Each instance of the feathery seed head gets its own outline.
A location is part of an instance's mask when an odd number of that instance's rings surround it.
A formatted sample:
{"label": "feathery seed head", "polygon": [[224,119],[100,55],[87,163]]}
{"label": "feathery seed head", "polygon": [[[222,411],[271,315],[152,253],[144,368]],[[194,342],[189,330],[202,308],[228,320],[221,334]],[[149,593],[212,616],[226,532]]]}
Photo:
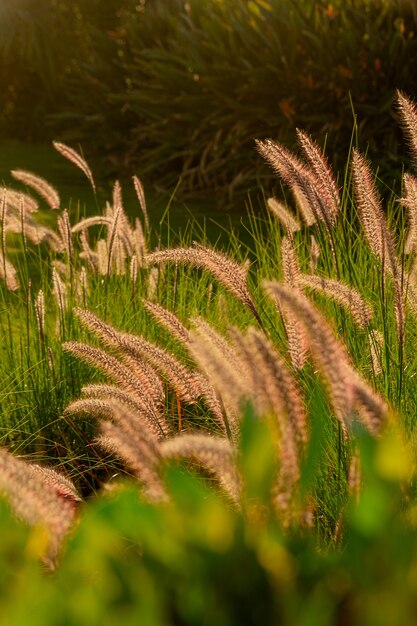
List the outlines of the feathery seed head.
{"label": "feathery seed head", "polygon": [[345,426],[349,426],[354,416],[354,409],[358,408],[360,415],[370,432],[376,432],[386,420],[388,409],[382,398],[376,394],[354,369],[351,364],[345,348],[336,338],[328,323],[305,296],[275,282],[265,281],[264,286],[267,292],[273,297],[277,297],[288,305],[301,320],[306,330],[313,355],[326,377],[337,417]]}
{"label": "feathery seed head", "polygon": [[39,203],[32,197],[25,193],[16,191],[12,189],[7,189],[3,188],[3,193],[5,196],[5,200],[8,210],[12,212],[18,210],[23,200],[23,208],[25,213],[32,213],[36,212],[39,208]]}
{"label": "feathery seed head", "polygon": [[35,309],[36,318],[40,337],[42,343],[44,342],[45,334],[45,309],[43,289],[40,289],[34,303]]}
{"label": "feathery seed head", "polygon": [[322,293],[328,296],[348,310],[359,327],[366,328],[373,317],[373,313],[371,308],[358,292],[356,289],[335,279],[328,278],[320,276],[303,274],[300,278],[300,285]]}
{"label": "feathery seed head", "polygon": [[417,251],[417,178],[409,173],[405,173],[403,177],[404,191],[404,197],[397,200],[407,209],[408,227],[407,237],[404,246],[404,250],[405,254],[410,254]]}
{"label": "feathery seed head", "polygon": [[109,265],[109,260],[107,240],[103,239],[98,239],[96,246],[96,255],[95,257],[97,265],[97,270],[100,275],[106,275],[108,271]]}
{"label": "feathery seed head", "polygon": [[4,280],[6,286],[9,291],[15,291],[19,289],[20,285],[16,270],[14,266],[8,259],[3,256],[3,253],[0,252],[0,279]]}
{"label": "feathery seed head", "polygon": [[[312,225],[320,215],[315,212],[317,209],[311,184],[309,173],[305,165],[298,159],[286,148],[282,145],[270,139],[264,140],[255,140],[256,145],[259,152],[290,188],[293,194],[307,226]],[[310,205],[312,200],[314,206]]]}
{"label": "feathery seed head", "polygon": [[365,159],[358,150],[353,149],[352,165],[355,195],[358,205],[359,213],[369,247],[380,259],[384,267],[392,277],[396,277],[399,273],[398,261],[395,252],[394,242],[391,234],[388,229],[383,209],[375,186],[370,168]]}
{"label": "feathery seed head", "polygon": [[297,129],[298,140],[317,182],[317,191],[322,203],[322,211],[327,217],[329,224],[335,224],[340,211],[340,200],[339,191],[332,171],[327,160],[324,156],[318,145],[305,133]]}
{"label": "feathery seed head", "polygon": [[410,149],[415,165],[417,164],[417,108],[414,102],[405,96],[401,91],[397,90],[397,99],[398,109],[403,127],[410,147]]}
{"label": "feathery seed head", "polygon": [[141,483],[148,498],[153,501],[167,501],[167,496],[159,472],[160,461],[161,457],[160,446],[155,437],[146,427],[139,428],[136,419],[132,414],[130,409],[124,406],[120,406],[116,401],[112,401],[112,407],[115,423],[107,422],[102,422],[100,428],[104,437],[98,441],[108,450],[115,454],[125,462],[127,466],[131,468]]}
{"label": "feathery seed head", "polygon": [[83,157],[76,151],[65,144],[58,142],[54,141],[53,144],[54,148],[65,158],[71,162],[82,171],[89,181],[92,187],[94,192],[96,192],[96,188],[92,173],[87,163]]}
{"label": "feathery seed head", "polygon": [[67,209],[65,209],[62,214],[62,215],[58,217],[57,224],[58,229],[60,237],[63,243],[63,249],[65,250],[68,260],[72,263],[74,256],[74,247],[72,237],[72,231],[69,219],[69,215]]}
{"label": "feathery seed head", "polygon": [[142,183],[138,176],[134,176],[132,177],[134,188],[136,192],[142,212],[144,217],[145,225],[147,232],[149,229],[149,220],[146,201],[145,195]]}
{"label": "feathery seed head", "polygon": [[81,500],[71,482],[52,470],[27,463],[21,459],[15,457],[4,449],[0,449],[0,490],[6,495],[15,514],[31,525],[41,525],[47,529],[49,537],[47,552],[45,556],[45,560],[49,566],[53,568],[64,539],[68,534],[74,522],[76,511],[76,504]]}
{"label": "feathery seed head", "polygon": [[277,219],[288,232],[294,232],[299,231],[301,227],[298,221],[289,209],[281,202],[276,199],[271,197],[272,198],[267,199],[267,206],[272,215],[274,215]]}
{"label": "feathery seed head", "polygon": [[60,312],[63,316],[67,307],[67,303],[66,286],[59,274],[56,268],[57,267],[53,267],[52,276],[53,292]]}
{"label": "feathery seed head", "polygon": [[138,264],[136,255],[132,255],[130,262],[129,273],[131,282],[133,286],[135,286],[137,281],[138,273]]}
{"label": "feathery seed head", "polygon": [[171,262],[178,263],[184,263],[207,270],[241,302],[249,309],[256,319],[259,319],[255,304],[247,285],[247,276],[248,268],[242,266],[225,254],[216,251],[211,248],[196,243],[193,248],[180,248],[157,251],[146,255],[145,260],[147,264]]}
{"label": "feathery seed head", "polygon": [[241,489],[240,482],[236,466],[236,453],[231,444],[227,439],[201,434],[182,434],[161,443],[161,456],[166,459],[177,458],[194,458],[199,463],[207,469],[218,479],[220,484],[232,500],[233,502],[238,503]]}
{"label": "feathery seed head", "polygon": [[187,347],[189,340],[189,331],[175,314],[158,304],[147,300],[141,299],[145,309],[153,316],[155,320],[163,326],[181,343]]}
{"label": "feathery seed head", "polygon": [[316,270],[318,261],[320,257],[321,253],[321,251],[316,239],[313,234],[312,236],[311,234],[310,254],[309,265],[311,273],[314,273]]}
{"label": "feathery seed head", "polygon": [[58,209],[60,205],[60,198],[57,190],[44,179],[42,177],[38,176],[31,172],[24,170],[12,170],[11,174],[15,179],[32,188],[47,202],[51,209]]}
{"label": "feathery seed head", "polygon": [[110,217],[102,216],[94,216],[83,219],[72,227],[72,233],[80,232],[89,228],[90,227],[98,225],[104,225],[109,226],[112,224],[112,220]]}
{"label": "feathery seed head", "polygon": [[299,279],[301,273],[299,264],[294,245],[294,239],[290,236],[282,237],[281,244],[281,253],[282,265],[284,280],[287,284],[297,288]]}

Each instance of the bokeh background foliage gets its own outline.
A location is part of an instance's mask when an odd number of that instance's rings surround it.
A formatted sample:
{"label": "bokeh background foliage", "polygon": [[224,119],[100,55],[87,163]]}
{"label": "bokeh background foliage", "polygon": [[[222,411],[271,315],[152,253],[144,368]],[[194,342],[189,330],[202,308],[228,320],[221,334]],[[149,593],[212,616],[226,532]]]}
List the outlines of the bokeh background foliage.
{"label": "bokeh background foliage", "polygon": [[[197,479],[176,468],[167,468],[166,480],[172,498],[169,504],[158,507],[142,501],[133,487],[116,491],[86,504],[79,524],[69,543],[64,559],[55,575],[42,572],[37,561],[46,539],[39,528],[29,530],[12,520],[5,504],[0,502],[0,524],[8,542],[0,542],[0,625],[26,626],[29,615],[33,626],[77,625],[108,626],[121,622],[133,626],[139,623],[154,626],[182,625],[264,626],[333,626],[414,624],[417,608],[415,591],[417,582],[414,554],[416,549],[415,508],[407,506],[405,495],[398,480],[402,473],[402,460],[391,461],[396,439],[389,436],[379,443],[364,436],[360,443],[367,476],[359,504],[350,503],[344,528],[346,547],[338,551],[318,546],[312,534],[294,531],[284,534],[262,499],[252,499],[252,515],[239,514]],[[270,470],[267,459],[260,459],[259,471],[245,474],[246,481],[263,480]],[[250,428],[254,440],[259,444],[257,421]],[[251,454],[249,439],[245,457]],[[397,515],[400,507],[407,515]]]}
{"label": "bokeh background foliage", "polygon": [[0,9],[1,103],[0,135],[24,139],[59,139],[82,144],[87,156],[95,150],[107,172],[136,169],[148,178],[171,189],[182,175],[182,190],[239,189],[272,178],[254,151],[254,137],[271,137],[293,146],[296,127],[304,128],[327,146],[337,168],[344,164],[356,117],[359,143],[390,177],[399,171],[405,156],[393,118],[393,94],[396,87],[413,97],[417,93],[414,68],[417,60],[417,7],[412,0],[261,0],[242,1],[226,0],[108,0],[104,3],[94,0],[4,0]]}

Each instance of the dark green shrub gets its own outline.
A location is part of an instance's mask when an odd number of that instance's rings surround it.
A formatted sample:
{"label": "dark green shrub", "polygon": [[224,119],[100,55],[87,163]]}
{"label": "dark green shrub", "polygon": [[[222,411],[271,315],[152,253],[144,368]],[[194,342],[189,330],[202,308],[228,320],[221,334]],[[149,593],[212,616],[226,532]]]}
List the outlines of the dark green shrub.
{"label": "dark green shrub", "polygon": [[[296,127],[302,127],[327,142],[339,165],[346,159],[339,146],[348,146],[354,121],[352,106],[353,102],[361,147],[369,143],[371,157],[383,152],[385,173],[391,175],[403,158],[391,118],[394,88],[398,88],[413,96],[416,92],[415,76],[409,69],[415,65],[417,52],[417,16],[413,1],[403,0],[300,1],[256,0],[249,2],[180,0],[108,3],[104,13],[94,0],[82,3],[47,0],[37,4],[27,0],[22,4],[26,21],[16,20],[23,10],[20,6],[0,15],[0,26],[9,33],[2,50],[6,70],[3,80],[3,92],[7,93],[4,133],[18,134],[23,119],[31,137],[48,123],[48,132],[97,150],[107,164],[107,169],[136,168],[171,188],[183,176],[182,189],[238,188],[271,178],[253,153],[253,137],[272,137],[292,145]],[[21,49],[22,37],[33,44]]]}

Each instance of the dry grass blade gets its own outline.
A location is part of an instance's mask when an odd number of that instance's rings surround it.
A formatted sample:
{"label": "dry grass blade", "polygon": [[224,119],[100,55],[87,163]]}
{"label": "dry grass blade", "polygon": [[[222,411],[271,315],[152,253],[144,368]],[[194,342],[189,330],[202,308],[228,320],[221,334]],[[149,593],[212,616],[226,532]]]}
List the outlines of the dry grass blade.
{"label": "dry grass blade", "polygon": [[51,209],[58,209],[60,205],[60,198],[56,189],[43,178],[34,174],[34,173],[24,170],[12,170],[11,174],[15,179],[32,188],[47,202]]}
{"label": "dry grass blade", "polygon": [[236,467],[235,451],[230,443],[227,439],[200,434],[183,434],[161,443],[160,449],[162,457],[166,459],[177,458],[193,458],[217,478],[220,484],[232,500],[237,504],[240,496],[240,482]]}
{"label": "dry grass blade", "polygon": [[53,144],[54,147],[63,157],[67,159],[82,171],[85,175],[89,181],[92,187],[94,192],[96,192],[96,188],[92,173],[87,163],[83,157],[77,152],[73,149],[65,144],[58,142],[54,141]]}
{"label": "dry grass blade", "polygon": [[147,264],[164,263],[168,262],[183,263],[207,270],[241,302],[247,307],[260,324],[261,321],[251,294],[247,286],[247,278],[248,268],[238,264],[237,262],[226,255],[205,246],[195,244],[194,248],[180,248],[157,251],[146,255],[145,260]]}

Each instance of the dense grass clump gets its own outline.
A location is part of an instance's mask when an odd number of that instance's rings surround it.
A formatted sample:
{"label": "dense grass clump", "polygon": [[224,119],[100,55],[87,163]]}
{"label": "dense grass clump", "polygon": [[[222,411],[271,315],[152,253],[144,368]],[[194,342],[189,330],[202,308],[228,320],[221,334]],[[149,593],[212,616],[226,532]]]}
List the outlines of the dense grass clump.
{"label": "dense grass clump", "polygon": [[[1,354],[2,372],[10,371],[10,382],[2,396],[4,444],[0,456],[0,487],[15,514],[33,528],[29,535],[18,529],[4,508],[0,520],[11,539],[0,551],[6,570],[0,598],[8,622],[19,624],[42,598],[39,624],[59,623],[58,610],[64,610],[67,623],[110,624],[121,610],[127,623],[178,624],[212,623],[227,624],[381,624],[410,623],[415,612],[415,393],[417,284],[415,271],[417,178],[404,173],[401,196],[382,204],[369,163],[358,150],[352,150],[342,190],[318,145],[304,132],[298,131],[300,157],[275,140],[258,140],[258,150],[288,187],[295,203],[286,206],[271,198],[266,219],[252,216],[251,243],[243,247],[232,236],[229,250],[219,250],[203,242],[182,241],[173,246],[163,240],[151,250],[147,232],[148,208],[140,179],[132,180],[142,214],[132,223],[125,214],[119,182],[103,211],[72,223],[68,211],[62,210],[58,191],[31,172],[13,172],[57,214],[55,227],[38,221],[32,195],[4,190],[1,207],[3,233],[1,267],[5,340]],[[417,108],[399,91],[398,109],[414,157],[417,144]],[[94,191],[94,177],[83,156],[60,142],[54,147],[84,173]],[[40,283],[29,281],[29,260],[36,250]],[[20,254],[9,255],[8,231],[20,242]],[[37,558],[57,574],[47,579],[36,564]],[[31,578],[30,592],[22,592],[22,581]],[[68,586],[76,596],[67,601]]]}

